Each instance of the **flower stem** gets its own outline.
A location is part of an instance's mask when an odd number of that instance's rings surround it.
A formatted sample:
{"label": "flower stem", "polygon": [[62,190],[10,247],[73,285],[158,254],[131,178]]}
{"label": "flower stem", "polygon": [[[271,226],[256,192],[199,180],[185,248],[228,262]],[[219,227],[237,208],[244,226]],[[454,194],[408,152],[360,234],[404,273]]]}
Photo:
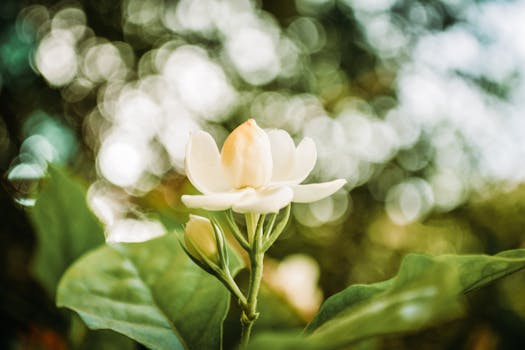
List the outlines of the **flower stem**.
{"label": "flower stem", "polygon": [[252,263],[251,261],[252,269],[250,280],[250,286],[245,309],[241,317],[242,328],[241,343],[242,348],[246,347],[249,341],[252,329],[255,322],[259,315],[257,311],[257,299],[259,292],[263,271],[263,253],[258,253],[253,258]]}
{"label": "flower stem", "polygon": [[258,228],[259,218],[260,220],[260,214],[252,213],[248,213],[246,214],[245,214],[247,230],[248,239],[248,243],[251,247],[252,253],[253,251],[256,232]]}
{"label": "flower stem", "polygon": [[289,220],[291,208],[291,205],[288,205],[285,210],[283,218],[281,220],[274,229],[275,215],[271,224],[271,228],[265,237],[263,244],[263,251],[267,251],[275,242],[283,231],[287,224]]}
{"label": "flower stem", "polygon": [[246,348],[249,342],[253,326],[259,315],[257,308],[257,300],[261,284],[263,273],[263,262],[264,258],[263,241],[263,230],[265,217],[263,214],[258,220],[253,238],[253,243],[250,252],[250,267],[251,267],[248,293],[246,303],[243,307],[241,318],[242,329],[241,340],[241,348]]}
{"label": "flower stem", "polygon": [[233,235],[243,248],[247,251],[249,251],[250,247],[248,242],[241,232],[234,219],[232,212],[230,208],[225,214],[226,219],[229,226]]}
{"label": "flower stem", "polygon": [[236,283],[231,275],[230,271],[227,268],[225,271],[219,274],[219,278],[220,280],[226,287],[230,292],[233,295],[237,298],[239,303],[242,307],[247,304],[247,300],[246,298]]}

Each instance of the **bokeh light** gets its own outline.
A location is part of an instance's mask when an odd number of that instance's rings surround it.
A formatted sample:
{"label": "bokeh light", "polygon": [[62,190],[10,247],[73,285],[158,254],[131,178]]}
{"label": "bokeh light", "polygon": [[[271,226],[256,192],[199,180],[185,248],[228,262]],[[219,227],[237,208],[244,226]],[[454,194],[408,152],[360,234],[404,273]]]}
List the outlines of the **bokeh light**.
{"label": "bokeh light", "polygon": [[50,84],[56,86],[62,86],[71,82],[77,73],[78,63],[73,40],[67,31],[54,31],[46,36],[40,43],[36,55],[36,64],[38,69]]}
{"label": "bokeh light", "polygon": [[269,274],[269,283],[280,293],[306,318],[310,318],[318,308],[322,300],[322,292],[318,287],[319,271],[319,267],[315,260],[308,256],[301,254],[296,254],[287,257],[280,262],[278,266]]}
{"label": "bokeh light", "polygon": [[[251,117],[264,129],[285,129],[297,145],[305,136],[315,140],[318,155],[317,164],[305,183],[345,178],[348,182],[342,190],[316,203],[293,205],[293,220],[270,255],[282,260],[283,275],[296,272],[307,280],[290,281],[290,289],[307,282],[305,307],[313,308],[318,301],[317,278],[326,296],[353,282],[373,282],[392,275],[402,254],[412,250],[434,254],[501,250],[504,246],[524,246],[519,209],[525,178],[525,40],[525,1],[493,1],[297,0],[288,2],[240,0],[228,1],[206,0],[125,0],[114,2],[101,0],[95,2],[81,1],[52,4],[33,1],[21,3],[0,32],[0,158],[7,190],[21,206],[33,206],[49,162],[69,166],[89,181],[88,203],[105,228],[107,242],[124,238],[137,242],[169,232],[170,215],[183,222],[189,210],[180,203],[180,195],[195,191],[185,179],[185,149],[191,133],[199,129],[211,133],[220,147],[232,128]],[[16,6],[0,6],[2,19]],[[417,316],[417,305],[404,311],[407,317]],[[306,255],[292,256],[305,252],[318,262],[313,264]]]}
{"label": "bokeh light", "polygon": [[[522,120],[524,83],[522,78],[525,47],[514,34],[524,30],[518,15],[525,13],[525,6],[518,2],[501,3],[487,2],[477,6],[444,1],[443,6],[457,11],[458,22],[445,28],[442,8],[417,2],[403,5],[403,11],[393,11],[401,5],[394,1],[339,1],[299,0],[294,3],[298,14],[283,25],[259,4],[246,0],[219,2],[210,0],[169,2],[128,0],[122,3],[123,42],[98,36],[89,26],[84,9],[76,5],[66,5],[53,9],[34,4],[20,12],[17,23],[20,33],[36,33],[35,67],[51,86],[62,88],[62,97],[71,104],[83,103],[95,94],[98,100],[90,112],[78,116],[84,125],[86,142],[96,153],[98,171],[107,181],[132,193],[144,193],[171,170],[184,174],[184,151],[190,132],[200,129],[209,130],[222,141],[227,131],[222,124],[254,117],[266,128],[284,128],[298,140],[305,136],[312,137],[318,146],[318,161],[311,180],[326,180],[336,177],[348,179],[347,192],[367,183],[373,197],[385,203],[385,210],[395,223],[410,223],[424,218],[434,212],[450,211],[468,200],[470,194],[482,193],[495,182],[505,182],[506,186],[515,186],[524,180],[525,170],[520,160],[525,153],[521,140],[525,125]],[[362,36],[359,42],[363,50],[377,57],[377,68],[357,79],[351,77],[343,64],[345,39],[334,35],[334,24],[322,17],[332,10],[354,19]],[[24,142],[22,151],[50,162],[67,158],[54,137],[36,132]],[[334,220],[327,201],[295,212],[298,220],[311,226]],[[361,85],[370,79],[367,74],[376,74],[379,84],[390,84],[391,91],[379,91],[371,98],[362,93]],[[487,90],[483,82],[508,93]]]}

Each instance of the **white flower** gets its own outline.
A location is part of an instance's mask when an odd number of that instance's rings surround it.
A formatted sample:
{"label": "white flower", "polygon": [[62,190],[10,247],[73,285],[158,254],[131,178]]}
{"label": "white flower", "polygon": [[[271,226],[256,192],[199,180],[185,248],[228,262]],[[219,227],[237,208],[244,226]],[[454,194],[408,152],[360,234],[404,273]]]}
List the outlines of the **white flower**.
{"label": "white flower", "polygon": [[304,138],[296,148],[290,135],[285,130],[271,130],[267,132],[258,127],[254,120],[250,119],[236,128],[227,138],[220,153],[214,140],[208,133],[201,131],[192,133],[186,151],[186,173],[192,183],[203,195],[182,195],[182,200],[187,207],[217,211],[231,208],[238,213],[276,213],[291,202],[306,203],[317,201],[334,193],[347,182],[343,179],[323,183],[300,185],[314,167],[317,157],[315,143],[309,138]]}

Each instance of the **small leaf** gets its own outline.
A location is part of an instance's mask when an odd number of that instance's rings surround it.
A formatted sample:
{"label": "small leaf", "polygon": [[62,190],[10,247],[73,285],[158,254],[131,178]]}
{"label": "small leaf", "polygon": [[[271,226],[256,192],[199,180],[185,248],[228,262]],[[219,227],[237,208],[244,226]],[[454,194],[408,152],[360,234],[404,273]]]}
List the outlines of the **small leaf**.
{"label": "small leaf", "polygon": [[[84,256],[66,272],[60,283],[57,294],[57,304],[75,310],[90,328],[97,329],[105,328],[114,330],[130,337],[152,349],[220,349],[223,322],[229,307],[230,297],[225,287],[213,277],[203,271],[192,262],[182,250],[176,237],[172,234],[147,242],[102,247]],[[233,270],[238,272],[240,264]]]}
{"label": "small leaf", "polygon": [[33,264],[33,268],[37,277],[52,296],[55,294],[55,289],[61,276],[69,265],[82,254],[91,249],[98,246],[104,242],[103,227],[87,206],[84,186],[65,171],[59,168],[50,166],[49,171],[50,177],[44,185],[35,205],[29,212],[29,216],[37,234],[38,241],[36,254]]}

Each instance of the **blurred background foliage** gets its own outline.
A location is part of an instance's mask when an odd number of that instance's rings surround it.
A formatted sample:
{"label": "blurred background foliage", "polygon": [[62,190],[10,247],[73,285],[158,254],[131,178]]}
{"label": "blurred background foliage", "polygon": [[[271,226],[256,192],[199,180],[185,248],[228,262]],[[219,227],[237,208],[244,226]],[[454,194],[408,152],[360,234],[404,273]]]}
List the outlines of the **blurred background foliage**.
{"label": "blurred background foliage", "polygon": [[[126,234],[141,239],[145,232],[163,234],[173,222],[181,222],[187,213],[179,200],[181,193],[193,191],[184,177],[184,152],[189,133],[199,128],[209,132],[221,143],[231,129],[251,116],[263,127],[285,129],[298,141],[305,136],[313,137],[318,147],[318,163],[309,181],[348,179],[345,189],[322,202],[294,206],[292,225],[270,252],[266,272],[268,314],[259,327],[293,327],[307,322],[324,299],[352,283],[378,282],[393,275],[406,252],[447,253],[491,253],[525,246],[525,165],[525,1],[397,0],[306,0],[284,1],[213,0],[33,1],[3,0],[0,7],[0,167],[2,171],[0,241],[2,263],[0,349],[58,349],[72,346],[67,335],[76,332],[54,305],[52,297],[34,277],[31,266],[39,244],[26,214],[38,197],[50,162],[65,165],[88,183],[87,204],[102,223],[108,242]],[[421,333],[364,342],[363,348],[482,349],[517,349],[525,344],[525,274],[519,273],[469,296],[467,317]],[[225,329],[236,328],[234,316]],[[290,308],[277,307],[287,300]]]}

